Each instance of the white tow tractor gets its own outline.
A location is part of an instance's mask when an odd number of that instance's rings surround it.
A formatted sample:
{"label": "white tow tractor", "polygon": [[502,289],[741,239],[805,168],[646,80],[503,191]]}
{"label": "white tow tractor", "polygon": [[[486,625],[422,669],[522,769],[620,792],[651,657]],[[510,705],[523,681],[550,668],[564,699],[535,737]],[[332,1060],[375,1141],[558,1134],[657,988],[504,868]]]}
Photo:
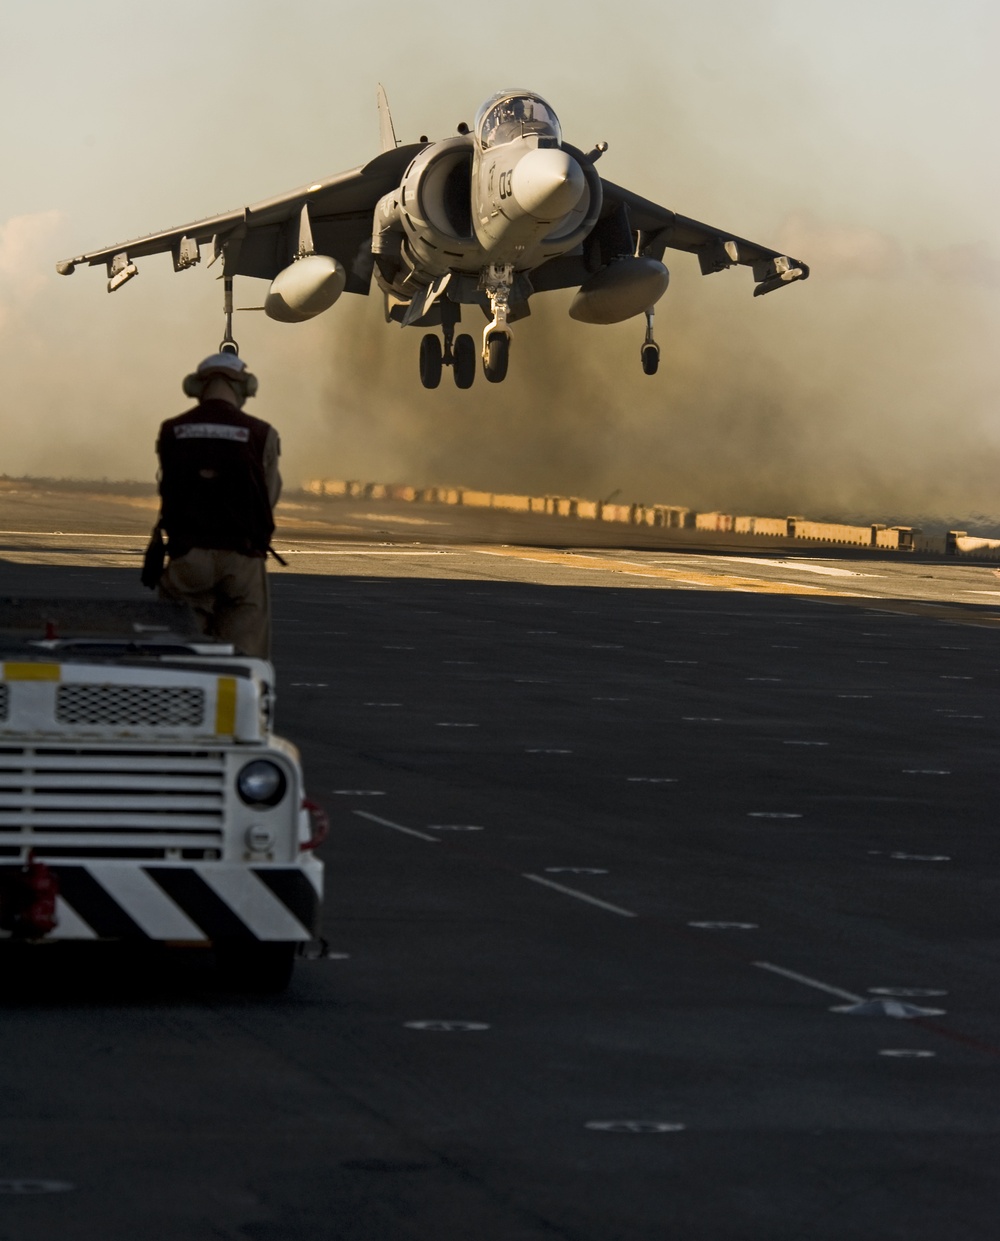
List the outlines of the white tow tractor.
{"label": "white tow tractor", "polygon": [[235,654],[232,648],[194,633],[185,609],[161,603],[0,599],[0,938],[23,941],[125,941],[212,949],[227,980],[251,991],[281,991],[291,978],[295,955],[317,940],[324,867],[313,851],[327,833],[325,815],[305,797],[298,751],[272,731],[275,674],[271,663]]}

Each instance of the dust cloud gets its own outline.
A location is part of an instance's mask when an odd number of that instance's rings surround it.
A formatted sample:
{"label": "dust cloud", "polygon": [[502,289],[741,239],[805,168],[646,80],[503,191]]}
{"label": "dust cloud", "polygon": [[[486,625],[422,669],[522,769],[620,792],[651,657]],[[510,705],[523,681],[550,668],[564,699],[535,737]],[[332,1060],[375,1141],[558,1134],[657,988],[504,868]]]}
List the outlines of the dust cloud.
{"label": "dust cloud", "polygon": [[[797,244],[787,248],[815,264],[809,282],[754,300],[749,272],[740,269],[702,279],[689,255],[675,255],[673,282],[657,311],[656,330],[663,352],[659,375],[647,378],[640,370],[641,318],[609,329],[581,325],[568,319],[566,293],[535,298],[532,318],[514,325],[510,372],[503,385],[488,385],[480,375],[470,392],[454,390],[447,370],[438,391],[420,389],[416,357],[420,333],[381,325],[370,308],[331,316],[329,373],[324,392],[329,412],[327,462],[332,475],[462,485],[504,491],[622,498],[751,513],[924,522],[998,518],[1000,442],[995,414],[1000,387],[991,349],[998,307],[995,294],[949,264],[945,274],[886,237],[813,222],[811,238],[800,213],[775,229],[775,245],[787,233]],[[485,320],[475,308],[462,326],[479,337]]]}

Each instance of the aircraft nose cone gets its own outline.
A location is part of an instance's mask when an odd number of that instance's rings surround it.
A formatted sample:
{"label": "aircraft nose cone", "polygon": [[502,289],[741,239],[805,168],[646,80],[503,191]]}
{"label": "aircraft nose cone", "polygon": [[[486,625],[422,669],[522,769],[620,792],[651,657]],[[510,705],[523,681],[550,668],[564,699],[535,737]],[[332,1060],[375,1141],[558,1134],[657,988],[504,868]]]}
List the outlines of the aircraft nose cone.
{"label": "aircraft nose cone", "polygon": [[570,155],[559,149],[536,149],[525,153],[514,167],[512,177],[512,196],[525,213],[541,221],[557,220],[578,205],[586,184],[582,168]]}

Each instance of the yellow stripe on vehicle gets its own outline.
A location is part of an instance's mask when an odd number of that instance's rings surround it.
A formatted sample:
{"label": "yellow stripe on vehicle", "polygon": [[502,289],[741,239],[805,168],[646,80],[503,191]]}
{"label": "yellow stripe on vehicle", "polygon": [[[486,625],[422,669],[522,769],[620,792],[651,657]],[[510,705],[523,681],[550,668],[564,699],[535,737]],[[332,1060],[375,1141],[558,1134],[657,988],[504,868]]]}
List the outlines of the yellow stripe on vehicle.
{"label": "yellow stripe on vehicle", "polygon": [[233,735],[235,731],[237,695],[237,683],[235,678],[229,677],[219,677],[217,684],[216,723],[215,731],[217,735]]}
{"label": "yellow stripe on vehicle", "polygon": [[56,663],[16,662],[8,662],[3,665],[4,677],[5,681],[45,681],[56,682],[61,680],[61,665]]}

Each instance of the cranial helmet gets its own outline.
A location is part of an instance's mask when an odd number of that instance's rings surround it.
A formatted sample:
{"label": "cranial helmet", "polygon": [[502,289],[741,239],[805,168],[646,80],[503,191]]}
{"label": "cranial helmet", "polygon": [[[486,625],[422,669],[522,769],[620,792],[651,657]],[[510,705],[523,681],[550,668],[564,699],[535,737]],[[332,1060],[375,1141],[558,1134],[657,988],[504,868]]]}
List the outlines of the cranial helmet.
{"label": "cranial helmet", "polygon": [[207,357],[200,363],[195,372],[186,376],[183,382],[183,390],[186,395],[194,399],[200,399],[207,383],[213,378],[220,377],[227,380],[243,392],[246,398],[255,396],[258,388],[257,378],[247,368],[246,364],[233,352],[220,352]]}

